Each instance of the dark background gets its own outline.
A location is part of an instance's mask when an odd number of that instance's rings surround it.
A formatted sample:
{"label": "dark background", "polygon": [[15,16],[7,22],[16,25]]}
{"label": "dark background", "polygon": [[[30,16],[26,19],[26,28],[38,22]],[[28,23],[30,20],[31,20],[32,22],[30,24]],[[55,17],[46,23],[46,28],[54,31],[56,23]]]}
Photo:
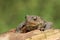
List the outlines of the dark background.
{"label": "dark background", "polygon": [[25,17],[24,19],[25,15],[35,15],[43,17],[45,20],[50,21],[54,23],[54,28],[60,28],[60,0],[0,0],[0,33],[2,33],[7,31],[13,28],[16,28],[19,23],[23,21],[24,21]]}

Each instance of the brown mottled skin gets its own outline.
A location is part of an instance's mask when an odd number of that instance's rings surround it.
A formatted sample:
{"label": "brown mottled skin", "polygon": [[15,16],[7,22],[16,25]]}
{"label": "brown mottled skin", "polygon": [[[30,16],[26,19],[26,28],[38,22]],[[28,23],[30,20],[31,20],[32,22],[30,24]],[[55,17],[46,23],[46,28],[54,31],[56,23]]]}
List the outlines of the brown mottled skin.
{"label": "brown mottled skin", "polygon": [[50,29],[52,24],[51,22],[47,22],[40,17],[38,16],[32,15],[29,15],[25,16],[25,21],[23,22],[16,28],[16,32],[24,33],[37,29],[41,31],[43,31],[47,29]]}

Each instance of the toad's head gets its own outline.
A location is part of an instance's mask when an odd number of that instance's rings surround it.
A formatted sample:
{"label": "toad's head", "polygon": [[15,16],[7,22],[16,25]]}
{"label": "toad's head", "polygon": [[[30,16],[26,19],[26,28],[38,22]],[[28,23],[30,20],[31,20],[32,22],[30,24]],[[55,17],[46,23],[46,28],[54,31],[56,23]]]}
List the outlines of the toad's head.
{"label": "toad's head", "polygon": [[31,26],[33,26],[42,25],[40,26],[44,25],[45,21],[40,17],[35,15],[26,15],[26,18],[25,16],[27,24]]}

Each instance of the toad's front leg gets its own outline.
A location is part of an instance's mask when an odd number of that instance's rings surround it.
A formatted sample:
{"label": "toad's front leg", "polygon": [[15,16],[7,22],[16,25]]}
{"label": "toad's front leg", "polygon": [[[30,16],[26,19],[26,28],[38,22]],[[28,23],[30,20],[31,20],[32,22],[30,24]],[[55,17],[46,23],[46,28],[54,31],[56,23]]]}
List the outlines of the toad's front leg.
{"label": "toad's front leg", "polygon": [[44,30],[47,30],[52,28],[53,23],[51,22],[47,22],[46,21]]}

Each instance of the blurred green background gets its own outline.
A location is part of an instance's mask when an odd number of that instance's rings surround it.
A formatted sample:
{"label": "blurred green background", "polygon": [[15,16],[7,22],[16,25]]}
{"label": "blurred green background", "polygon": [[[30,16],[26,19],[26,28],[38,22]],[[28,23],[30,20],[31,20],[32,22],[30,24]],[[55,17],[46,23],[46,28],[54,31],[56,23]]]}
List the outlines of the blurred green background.
{"label": "blurred green background", "polygon": [[0,33],[1,33],[5,32],[13,28],[17,28],[16,27],[20,22],[24,21],[25,17],[24,19],[25,15],[37,15],[43,17],[45,20],[50,21],[54,23],[54,28],[60,28],[60,0],[0,0]]}

